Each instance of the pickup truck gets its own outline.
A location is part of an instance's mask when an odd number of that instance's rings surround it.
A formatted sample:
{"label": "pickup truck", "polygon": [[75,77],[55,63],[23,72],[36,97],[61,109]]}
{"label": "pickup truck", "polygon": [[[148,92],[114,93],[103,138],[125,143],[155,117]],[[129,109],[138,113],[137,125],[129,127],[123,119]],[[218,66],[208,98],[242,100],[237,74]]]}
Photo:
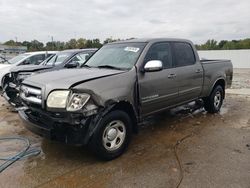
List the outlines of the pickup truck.
{"label": "pickup truck", "polygon": [[17,109],[23,106],[22,105],[22,104],[19,97],[19,91],[20,85],[24,79],[25,79],[31,75],[57,70],[65,68],[76,68],[81,66],[97,49],[93,48],[89,48],[87,49],[76,49],[66,50],[59,52],[55,55],[45,60],[45,61],[38,65],[28,65],[16,66],[10,69],[10,72],[5,75],[2,80],[3,95],[6,100],[14,107]]}
{"label": "pickup truck", "polygon": [[24,80],[20,89],[20,96],[25,106],[19,113],[27,128],[37,134],[50,139],[70,144],[86,145],[99,157],[106,160],[111,160],[121,155],[129,145],[132,133],[137,133],[142,122],[150,115],[199,99],[204,100],[204,108],[210,113],[216,113],[220,110],[225,94],[225,89],[231,86],[233,73],[232,63],[228,60],[212,60],[200,61],[196,49],[191,41],[182,39],[158,38],[160,39],[136,39],[111,43],[104,46],[91,57],[80,69],[62,70],[34,75]]}

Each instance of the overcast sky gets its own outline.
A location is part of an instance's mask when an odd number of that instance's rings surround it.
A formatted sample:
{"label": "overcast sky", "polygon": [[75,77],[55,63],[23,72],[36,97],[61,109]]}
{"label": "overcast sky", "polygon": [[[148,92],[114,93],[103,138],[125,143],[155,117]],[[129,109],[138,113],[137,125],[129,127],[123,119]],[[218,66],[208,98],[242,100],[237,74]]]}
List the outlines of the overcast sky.
{"label": "overcast sky", "polygon": [[37,39],[44,42],[51,40],[51,35],[56,40],[66,41],[72,38],[99,38],[102,40],[108,37],[119,38],[123,39],[134,37],[138,38],[145,37],[174,37],[187,38],[192,40],[196,43],[200,43],[212,38],[217,40],[226,39],[237,39],[250,37],[250,0],[88,0],[0,0],[0,43],[17,37],[18,41]]}

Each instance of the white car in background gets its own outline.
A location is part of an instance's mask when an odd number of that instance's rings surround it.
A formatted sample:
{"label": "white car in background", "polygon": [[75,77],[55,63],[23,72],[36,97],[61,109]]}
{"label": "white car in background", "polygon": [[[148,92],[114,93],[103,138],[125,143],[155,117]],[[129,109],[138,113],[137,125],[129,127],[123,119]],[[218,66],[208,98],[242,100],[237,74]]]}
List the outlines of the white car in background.
{"label": "white car in background", "polygon": [[8,73],[9,73],[10,69],[16,66],[23,65],[37,65],[44,61],[44,60],[57,53],[57,51],[40,51],[36,52],[30,52],[21,54],[9,60],[5,60],[4,62],[0,64],[0,83],[2,82],[2,78]]}

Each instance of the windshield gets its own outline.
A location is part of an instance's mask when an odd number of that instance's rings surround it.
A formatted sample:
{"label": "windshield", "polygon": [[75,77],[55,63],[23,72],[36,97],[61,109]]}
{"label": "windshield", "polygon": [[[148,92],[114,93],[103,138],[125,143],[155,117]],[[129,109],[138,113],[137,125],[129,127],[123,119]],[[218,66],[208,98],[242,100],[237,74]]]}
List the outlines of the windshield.
{"label": "windshield", "polygon": [[29,56],[31,54],[21,54],[7,61],[11,64],[13,64],[17,63],[22,60]]}
{"label": "windshield", "polygon": [[64,52],[66,53],[61,53],[57,54],[48,61],[47,61],[46,65],[58,65],[64,62],[65,59],[72,55],[72,53],[66,52],[68,53]]}
{"label": "windshield", "polygon": [[131,43],[127,42],[129,43],[111,44],[104,46],[91,57],[83,66],[96,67],[111,68],[126,69],[130,69],[133,67],[141,53],[146,44],[147,43]]}

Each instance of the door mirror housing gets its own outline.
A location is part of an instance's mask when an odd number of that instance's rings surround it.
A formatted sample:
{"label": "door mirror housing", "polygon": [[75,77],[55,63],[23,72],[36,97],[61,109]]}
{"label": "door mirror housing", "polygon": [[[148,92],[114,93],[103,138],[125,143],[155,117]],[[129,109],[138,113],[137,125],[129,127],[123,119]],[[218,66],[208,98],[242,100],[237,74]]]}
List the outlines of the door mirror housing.
{"label": "door mirror housing", "polygon": [[31,64],[31,63],[29,59],[27,59],[23,61],[20,65],[27,65]]}
{"label": "door mirror housing", "polygon": [[72,61],[65,65],[66,68],[75,68],[79,66],[79,63],[76,61]]}
{"label": "door mirror housing", "polygon": [[144,72],[150,72],[161,71],[163,69],[163,65],[162,61],[158,60],[151,60],[147,62],[144,67]]}
{"label": "door mirror housing", "polygon": [[38,65],[41,64],[43,61],[44,60],[38,60],[37,63],[34,64]]}

